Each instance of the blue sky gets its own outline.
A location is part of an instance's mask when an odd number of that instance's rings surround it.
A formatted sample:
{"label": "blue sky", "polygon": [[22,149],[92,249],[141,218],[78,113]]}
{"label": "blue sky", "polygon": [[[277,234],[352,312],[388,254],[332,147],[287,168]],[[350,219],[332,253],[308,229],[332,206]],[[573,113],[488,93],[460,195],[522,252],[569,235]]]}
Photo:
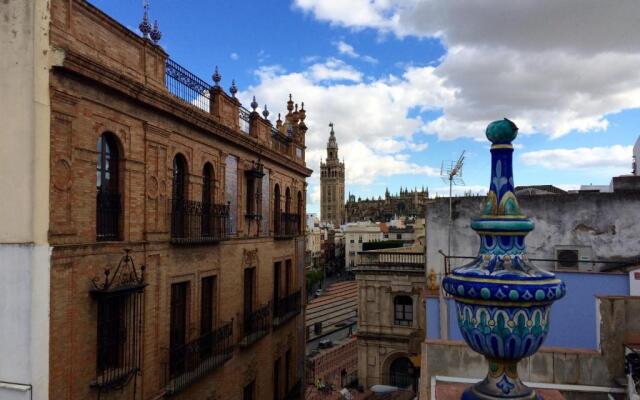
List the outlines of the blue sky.
{"label": "blue sky", "polygon": [[[454,159],[466,149],[463,190],[482,191],[488,186],[489,152],[483,129],[489,121],[506,117],[514,120],[520,128],[515,157],[516,184],[554,184],[571,189],[581,184],[608,184],[612,175],[630,173],[631,147],[640,133],[640,47],[633,17],[640,14],[638,1],[617,1],[615,8],[599,0],[501,2],[492,0],[470,3],[442,0],[356,0],[186,1],[152,0],[149,17],[158,19],[163,36],[161,44],[174,60],[209,82],[215,66],[219,65],[226,89],[235,78],[245,105],[254,94],[261,105],[266,102],[273,115],[284,110],[287,93],[292,92],[295,101],[305,101],[308,116],[307,165],[317,172],[328,135],[328,123],[333,120],[341,153],[347,165],[347,192],[363,197],[383,195],[387,186],[393,193],[401,187],[428,186],[432,194],[447,191],[439,176],[441,161]],[[91,0],[94,4],[136,33],[142,14],[142,0]],[[310,179],[308,212],[319,211],[318,175]]]}

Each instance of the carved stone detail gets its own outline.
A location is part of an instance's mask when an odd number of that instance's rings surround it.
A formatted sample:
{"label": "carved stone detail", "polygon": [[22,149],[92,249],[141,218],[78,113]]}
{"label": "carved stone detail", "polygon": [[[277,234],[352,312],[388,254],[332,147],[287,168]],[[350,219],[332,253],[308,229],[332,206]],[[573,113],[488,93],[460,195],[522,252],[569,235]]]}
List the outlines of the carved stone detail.
{"label": "carved stone detail", "polygon": [[251,249],[245,249],[247,248],[243,249],[243,265],[246,267],[251,266],[253,266],[257,267],[258,265],[258,250],[257,248]]}

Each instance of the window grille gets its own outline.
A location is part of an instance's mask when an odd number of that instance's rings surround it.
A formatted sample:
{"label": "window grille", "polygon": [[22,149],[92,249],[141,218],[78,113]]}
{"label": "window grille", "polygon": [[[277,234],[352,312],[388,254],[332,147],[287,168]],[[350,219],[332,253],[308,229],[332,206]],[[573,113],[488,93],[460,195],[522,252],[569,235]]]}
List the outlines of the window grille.
{"label": "window grille", "polygon": [[91,386],[102,392],[117,389],[121,389],[139,374],[140,368],[143,316],[144,276],[144,264],[137,270],[127,248],[113,275],[109,269],[104,270],[104,279],[95,278],[90,293],[97,303],[97,323],[96,376]]}

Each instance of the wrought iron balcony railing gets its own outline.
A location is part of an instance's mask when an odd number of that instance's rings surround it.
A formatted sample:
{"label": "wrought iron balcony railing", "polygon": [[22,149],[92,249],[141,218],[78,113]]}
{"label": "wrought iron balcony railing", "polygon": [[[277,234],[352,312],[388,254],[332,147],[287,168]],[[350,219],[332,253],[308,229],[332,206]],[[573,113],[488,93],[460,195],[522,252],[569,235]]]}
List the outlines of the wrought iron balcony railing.
{"label": "wrought iron balcony railing", "polygon": [[214,243],[219,241],[228,239],[229,211],[229,206],[222,204],[207,204],[195,201],[173,199],[171,202],[171,242],[177,244],[208,243]]}
{"label": "wrought iron balcony railing", "polygon": [[96,197],[96,236],[98,241],[116,240],[120,240],[121,201],[121,197],[119,193],[111,193],[98,190]]}
{"label": "wrought iron balcony railing", "polygon": [[245,315],[243,319],[242,330],[242,338],[239,344],[242,347],[247,347],[254,343],[263,337],[269,334],[271,326],[271,304],[267,303],[256,310]]}
{"label": "wrought iron balcony railing", "polygon": [[171,59],[167,59],[165,70],[165,84],[169,93],[190,104],[204,111],[209,112],[210,102],[210,91],[211,85],[198,77]]}
{"label": "wrought iron balcony railing", "polygon": [[274,237],[277,239],[290,239],[294,237],[299,234],[299,229],[300,219],[297,214],[289,213],[279,213],[279,219],[277,214],[276,217],[276,224],[274,228]]}
{"label": "wrought iron balcony railing", "polygon": [[239,123],[240,131],[248,135],[250,132],[250,112],[245,108],[241,106],[239,108]]}
{"label": "wrought iron balcony railing", "polygon": [[231,321],[189,343],[170,350],[169,361],[165,372],[168,377],[165,390],[167,394],[174,394],[208,373],[220,367],[233,356],[233,321]]}
{"label": "wrought iron balcony railing", "polygon": [[399,270],[417,270],[424,271],[425,265],[425,256],[423,253],[402,251],[394,252],[369,251],[367,252],[359,252],[356,269],[376,269]]}
{"label": "wrought iron balcony railing", "polygon": [[301,293],[299,290],[280,299],[274,299],[273,308],[273,326],[277,327],[282,325],[292,318],[299,314],[301,310]]}

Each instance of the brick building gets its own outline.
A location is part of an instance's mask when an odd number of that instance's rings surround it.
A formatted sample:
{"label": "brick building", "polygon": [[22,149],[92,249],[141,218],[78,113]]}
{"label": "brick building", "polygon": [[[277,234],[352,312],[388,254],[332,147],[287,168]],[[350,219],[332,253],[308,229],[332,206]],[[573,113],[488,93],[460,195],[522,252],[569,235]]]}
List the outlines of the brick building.
{"label": "brick building", "polygon": [[313,386],[319,383],[329,385],[333,388],[338,390],[351,385],[356,382],[357,378],[358,354],[358,349],[355,337],[350,337],[332,345],[333,346],[327,349],[318,350],[318,353],[308,358],[307,363],[307,384]]}
{"label": "brick building", "polygon": [[[45,124],[38,126],[39,145],[30,150],[37,160],[49,160],[48,165],[37,165],[44,178],[28,181],[48,194],[49,202],[29,211],[43,220],[49,236],[32,240],[50,249],[50,257],[24,268],[39,279],[40,295],[24,307],[28,319],[6,338],[8,345],[35,332],[46,337],[24,345],[29,351],[16,356],[14,367],[0,361],[0,380],[23,382],[33,393],[0,387],[0,398],[67,399],[157,399],[166,397],[190,399],[226,399],[299,398],[304,362],[304,329],[301,305],[304,287],[304,221],[307,177],[312,173],[305,165],[305,109],[288,100],[286,117],[272,125],[266,112],[248,111],[239,104],[234,83],[227,94],[220,86],[217,68],[211,84],[200,79],[171,59],[154,41],[161,35],[149,25],[141,25],[147,37],[139,37],[84,0],[52,0],[47,8],[43,0],[35,0],[35,8],[14,6],[21,35],[29,35],[44,50],[44,59],[34,50],[40,68],[31,68],[33,84],[49,96],[33,100]],[[28,57],[19,41],[2,41],[2,49],[15,51],[16,57]],[[8,327],[12,316],[0,311],[0,324]],[[26,282],[22,288],[29,293],[35,288]]]}

